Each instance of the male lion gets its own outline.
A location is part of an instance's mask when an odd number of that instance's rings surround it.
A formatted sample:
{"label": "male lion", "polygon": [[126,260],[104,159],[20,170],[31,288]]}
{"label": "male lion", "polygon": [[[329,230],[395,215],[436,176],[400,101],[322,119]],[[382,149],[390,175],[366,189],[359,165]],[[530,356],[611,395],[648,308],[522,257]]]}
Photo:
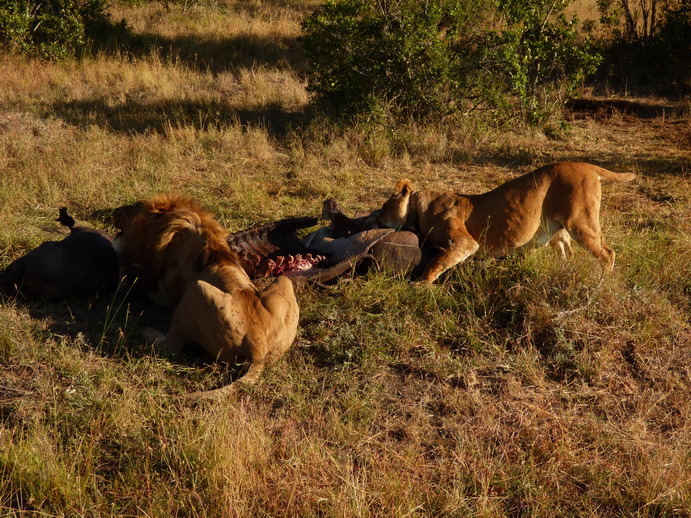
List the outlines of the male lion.
{"label": "male lion", "polygon": [[606,243],[602,235],[599,220],[601,193],[600,179],[628,182],[636,176],[631,173],[615,173],[591,164],[575,162],[561,162],[545,166],[507,182],[491,191],[480,195],[466,195],[426,190],[414,191],[412,183],[408,180],[399,181],[392,196],[385,202],[378,217],[378,225],[386,227],[416,229],[423,239],[440,250],[425,268],[420,280],[430,283],[434,281],[445,271],[476,253],[497,257],[502,256],[513,250],[549,243],[559,249],[563,256],[571,254],[570,237],[578,242],[604,263],[605,272],[612,271],[616,254]]}
{"label": "male lion", "polygon": [[296,335],[299,312],[291,281],[285,277],[279,277],[263,290],[258,290],[240,265],[237,254],[228,247],[227,234],[208,212],[189,199],[175,195],[163,195],[115,209],[113,222],[120,231],[113,243],[123,263],[136,266],[140,270],[139,277],[148,296],[159,305],[176,305],[167,335],[150,329],[146,336],[167,352],[178,352],[185,343],[192,342],[202,347],[211,357],[221,361],[233,362],[240,358],[250,362],[250,369],[243,379],[248,382],[257,378],[267,359],[280,357],[290,346]]}

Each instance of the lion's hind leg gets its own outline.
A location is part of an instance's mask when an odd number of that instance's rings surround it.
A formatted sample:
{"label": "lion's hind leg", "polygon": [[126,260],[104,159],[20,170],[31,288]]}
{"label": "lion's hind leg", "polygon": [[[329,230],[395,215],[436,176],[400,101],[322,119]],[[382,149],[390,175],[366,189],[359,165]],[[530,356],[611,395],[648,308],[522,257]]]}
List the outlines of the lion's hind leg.
{"label": "lion's hind leg", "polygon": [[524,253],[529,250],[533,250],[541,247],[548,246],[552,248],[564,259],[568,258],[572,255],[571,240],[569,233],[564,228],[560,222],[556,220],[544,220],[531,239],[523,245],[513,250],[514,253]]}
{"label": "lion's hind leg", "polygon": [[616,253],[607,244],[600,230],[599,224],[587,226],[584,225],[572,226],[567,225],[566,227],[571,237],[603,263],[605,272],[610,273],[613,269]]}
{"label": "lion's hind leg", "polygon": [[264,353],[278,358],[290,347],[296,335],[299,317],[299,308],[292,282],[288,277],[280,276],[258,294],[262,305],[268,313],[267,332],[267,349]]}
{"label": "lion's hind leg", "polygon": [[[249,369],[242,377],[230,384],[217,389],[187,394],[186,397],[198,400],[216,400],[229,397],[237,392],[240,386],[256,383],[268,362],[281,356],[292,344],[296,335],[299,317],[299,310],[292,283],[286,276],[280,276],[264,289],[257,293],[248,294],[249,299],[243,296],[233,297],[229,294],[220,299],[210,286],[202,285],[203,291],[207,293],[207,299],[213,299],[212,306],[223,300],[223,307],[220,315],[227,319],[226,325],[234,321],[232,306],[236,304],[247,304],[249,318],[257,328],[242,340],[244,357],[251,362]],[[251,301],[251,297],[256,297],[260,300]]]}
{"label": "lion's hind leg", "polygon": [[556,250],[562,258],[568,258],[572,256],[573,252],[571,245],[571,238],[569,234],[565,229],[561,228],[561,229],[554,233],[549,240],[547,244]]}

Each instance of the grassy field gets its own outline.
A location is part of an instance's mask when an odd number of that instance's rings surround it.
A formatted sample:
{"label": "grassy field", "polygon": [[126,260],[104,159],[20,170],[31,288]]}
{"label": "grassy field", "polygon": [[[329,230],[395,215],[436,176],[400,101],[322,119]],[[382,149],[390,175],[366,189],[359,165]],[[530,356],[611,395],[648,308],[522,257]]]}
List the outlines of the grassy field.
{"label": "grassy field", "polygon": [[300,21],[319,3],[311,0],[223,1],[196,6],[188,15],[156,5],[112,8],[116,19],[125,17],[140,39],[130,49],[77,62],[46,64],[0,55],[0,268],[44,241],[66,235],[55,221],[58,207],[67,206],[82,222],[111,232],[110,209],[160,192],[175,191],[197,198],[231,231],[293,215],[318,215],[325,197],[336,197],[348,213],[378,207],[401,176],[421,186],[477,194],[553,160],[583,160],[638,176],[629,184],[604,184],[602,221],[605,236],[618,255],[614,273],[603,278],[600,265],[579,246],[566,263],[548,249],[499,261],[472,261],[453,270],[431,288],[380,272],[343,280],[331,288],[300,290],[301,322],[295,346],[257,384],[222,402],[194,404],[180,397],[185,392],[217,387],[237,376],[238,368],[212,364],[191,350],[179,357],[160,356],[138,334],[143,325],[164,326],[170,315],[120,293],[57,304],[0,299],[0,516],[147,516],[151,517],[358,516],[691,516],[691,128],[688,101],[620,98],[566,113],[571,130],[551,138],[529,128],[497,129],[472,120],[441,127],[410,126],[393,130],[365,127],[339,131],[311,119],[298,38]]}

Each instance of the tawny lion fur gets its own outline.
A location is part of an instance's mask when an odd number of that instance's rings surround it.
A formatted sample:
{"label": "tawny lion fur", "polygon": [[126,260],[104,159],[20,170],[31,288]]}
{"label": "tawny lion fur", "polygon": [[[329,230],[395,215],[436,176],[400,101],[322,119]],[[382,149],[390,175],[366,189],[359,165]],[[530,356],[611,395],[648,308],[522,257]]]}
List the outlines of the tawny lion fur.
{"label": "tawny lion fur", "polygon": [[227,245],[227,232],[220,227],[211,214],[190,200],[177,195],[163,195],[115,209],[114,224],[120,231],[115,240],[115,247],[124,263],[140,267],[140,279],[148,296],[159,305],[176,306],[167,335],[150,329],[147,337],[168,352],[177,352],[189,341],[201,346],[209,356],[220,361],[233,362],[242,359],[250,362],[251,366],[243,381],[255,380],[268,358],[277,358],[284,354],[294,340],[298,324],[299,310],[291,281],[281,276],[260,292],[240,265],[237,254]]}
{"label": "tawny lion fur", "polygon": [[466,195],[426,190],[415,191],[410,180],[399,180],[391,197],[384,204],[378,217],[378,225],[386,227],[416,229],[423,239],[439,249],[438,253],[427,265],[421,277],[422,282],[433,282],[445,271],[476,253],[496,257],[502,256],[513,250],[549,244],[558,249],[564,257],[571,254],[570,239],[574,239],[602,262],[607,273],[612,270],[616,254],[606,243],[602,234],[599,219],[601,199],[601,179],[625,182],[636,177],[631,173],[615,173],[591,164],[575,162],[561,162],[545,166],[509,181],[489,192],[479,195]]}

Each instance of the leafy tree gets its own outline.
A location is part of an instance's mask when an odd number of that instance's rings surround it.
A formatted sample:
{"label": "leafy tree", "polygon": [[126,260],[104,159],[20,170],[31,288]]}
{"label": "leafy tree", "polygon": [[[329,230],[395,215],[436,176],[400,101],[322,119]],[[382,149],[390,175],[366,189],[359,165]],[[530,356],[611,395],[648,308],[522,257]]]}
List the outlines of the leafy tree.
{"label": "leafy tree", "polygon": [[606,59],[602,72],[609,82],[624,84],[629,88],[651,90],[663,94],[685,94],[691,91],[691,7],[686,0],[598,0],[601,24],[610,31],[609,36],[601,40],[599,44]]}
{"label": "leafy tree", "polygon": [[443,114],[453,110],[457,99],[464,96],[465,78],[457,72],[463,53],[459,45],[472,31],[471,27],[487,2],[480,0],[465,2],[438,0],[329,0],[303,23],[304,35],[303,40],[305,51],[310,61],[310,88],[322,103],[327,103],[337,114],[346,115],[387,109],[397,116],[425,117],[434,114]]}

